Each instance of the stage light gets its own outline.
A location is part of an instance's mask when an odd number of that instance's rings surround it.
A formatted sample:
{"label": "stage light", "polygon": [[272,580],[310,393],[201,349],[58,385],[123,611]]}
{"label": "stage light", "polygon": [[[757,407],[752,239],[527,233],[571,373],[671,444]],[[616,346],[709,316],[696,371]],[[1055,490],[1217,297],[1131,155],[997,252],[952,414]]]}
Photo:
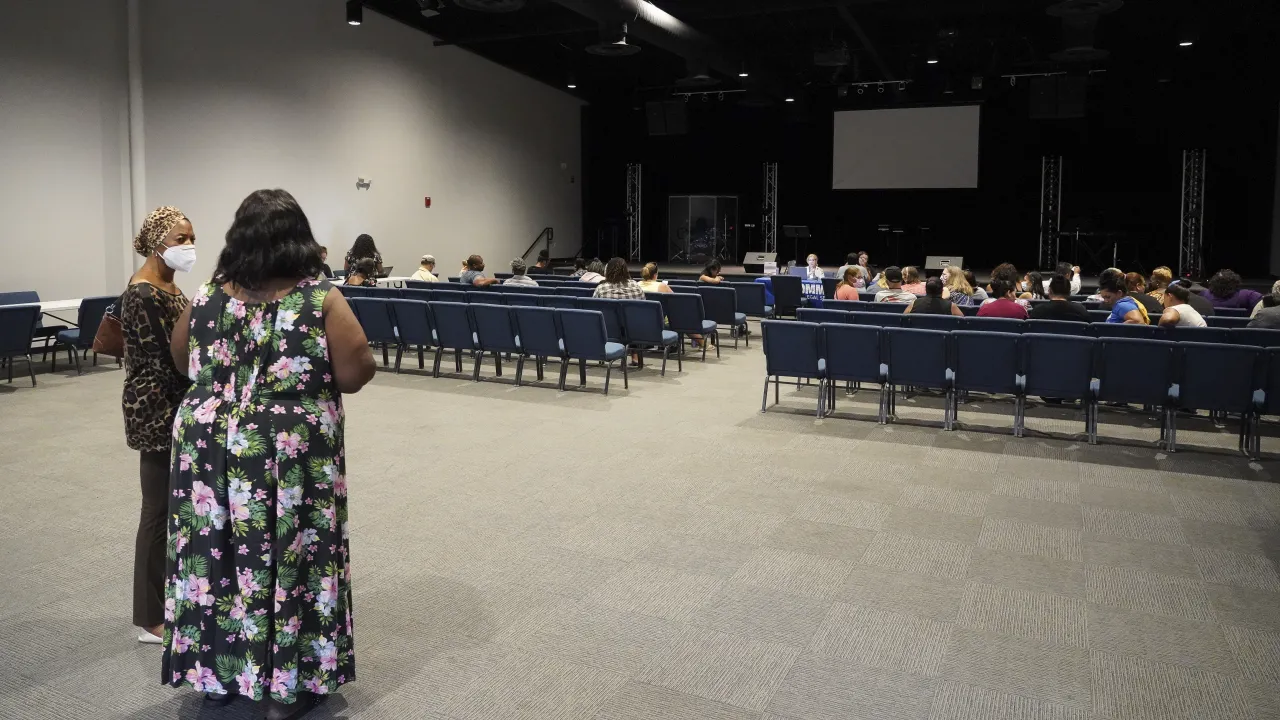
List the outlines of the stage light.
{"label": "stage light", "polygon": [[566,87],[569,89],[575,89],[578,87],[576,82],[576,78],[571,74],[567,81]]}
{"label": "stage light", "polygon": [[743,78],[749,77],[749,74],[745,66],[745,63],[743,63],[739,72],[738,77]]}
{"label": "stage light", "polygon": [[786,99],[785,97],[785,102],[790,103],[796,102],[794,101],[796,100],[792,97],[787,97]]}
{"label": "stage light", "polygon": [[1180,48],[1181,47],[1189,47],[1193,45],[1193,41],[1183,41],[1179,43]]}
{"label": "stage light", "polygon": [[346,4],[346,17],[348,25],[357,26],[362,25],[362,6],[359,0],[349,0]]}
{"label": "stage light", "polygon": [[931,57],[926,60],[927,64],[938,64],[939,60],[935,57]]}

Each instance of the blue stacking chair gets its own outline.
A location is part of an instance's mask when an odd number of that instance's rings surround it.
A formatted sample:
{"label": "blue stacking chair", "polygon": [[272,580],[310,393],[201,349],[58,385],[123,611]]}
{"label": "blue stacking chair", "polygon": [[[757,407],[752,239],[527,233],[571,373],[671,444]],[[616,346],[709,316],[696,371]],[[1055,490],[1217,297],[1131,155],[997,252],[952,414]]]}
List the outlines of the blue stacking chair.
{"label": "blue stacking chair", "polygon": [[548,357],[556,357],[564,364],[564,347],[555,308],[543,307],[514,306],[511,310],[520,337],[521,355],[517,362],[516,377],[517,386],[521,385],[525,357],[534,358],[538,382],[542,381],[544,376],[544,363]]}
{"label": "blue stacking chair", "polygon": [[1250,317],[1252,310],[1248,308],[1229,308],[1224,307],[1220,308],[1214,308],[1215,316],[1220,317],[1242,317],[1246,318]]}
{"label": "blue stacking chair", "polygon": [[1096,443],[1098,421],[1097,402],[1139,403],[1145,406],[1157,406],[1161,408],[1161,428],[1160,443],[1167,448],[1170,416],[1174,411],[1175,355],[1178,344],[1166,341],[1146,339],[1102,337],[1097,355],[1097,376],[1096,396],[1091,443]]}
{"label": "blue stacking chair", "polygon": [[622,315],[621,301],[617,299],[601,298],[580,298],[576,300],[576,309],[601,311],[605,322],[608,341],[624,345],[629,344]]}
{"label": "blue stacking chair", "polygon": [[959,307],[964,317],[976,317],[981,306],[975,305],[963,305]]}
{"label": "blue stacking chair", "polygon": [[[400,296],[401,299],[429,302],[438,299],[437,295],[432,289],[409,288],[401,289]],[[429,285],[432,283],[420,283],[425,285]]]}
{"label": "blue stacking chair", "polygon": [[821,323],[848,324],[851,320],[851,314],[845,311],[836,309],[828,309],[824,307],[820,309],[816,308],[802,308],[797,311],[797,319],[804,322]]}
{"label": "blue stacking chair", "polygon": [[[630,349],[649,347],[662,348],[663,357],[660,375],[665,377],[665,369],[671,348],[678,346],[680,341],[678,333],[665,329],[662,303],[652,300],[621,300],[621,305],[623,321]],[[682,371],[682,359],[677,351],[678,371]]]}
{"label": "blue stacking chair", "polygon": [[911,314],[904,314],[904,327],[947,331],[960,330],[961,317],[951,315],[929,314]]}
{"label": "blue stacking chair", "polygon": [[823,277],[822,283],[824,299],[834,299],[837,286],[842,279],[836,278],[831,278]]}
{"label": "blue stacking chair", "polygon": [[776,275],[771,278],[771,283],[775,302],[774,309],[776,317],[787,314],[794,314],[796,310],[803,306],[803,285],[802,280],[799,276],[791,275]]}
{"label": "blue stacking chair", "polygon": [[430,289],[438,283],[425,281],[407,280],[403,282],[406,289],[416,289],[421,290],[426,289]]}
{"label": "blue stacking chair", "polygon": [[[1280,414],[1280,347],[1263,347],[1264,360],[1265,392],[1260,400],[1258,414],[1275,415]],[[1249,453],[1251,457],[1261,457],[1261,438],[1260,417],[1254,425],[1254,430],[1249,445]]]}
{"label": "blue stacking chair", "polygon": [[745,333],[747,320],[745,313],[738,311],[737,293],[735,289],[721,285],[704,285],[696,287],[702,298],[707,318],[714,322],[719,326],[728,326],[735,343],[734,348],[738,348],[738,339],[740,335],[744,337],[749,348],[749,336]]}
{"label": "blue stacking chair", "polygon": [[1153,326],[1158,328],[1155,334],[1156,339],[1168,340],[1175,342],[1224,343],[1230,343],[1230,331],[1225,328],[1174,326],[1165,327]]}
{"label": "blue stacking chair", "polygon": [[[42,355],[42,361],[52,347],[57,334],[68,329],[66,325],[44,326],[43,321],[43,313],[38,313],[35,326],[31,338],[32,342],[43,340]],[[32,290],[25,291],[18,291],[0,292],[0,306],[13,305],[40,304],[39,292]]]}
{"label": "blue stacking chair", "polygon": [[[1213,413],[1240,415],[1239,449],[1248,453],[1250,446],[1248,439],[1252,437],[1257,408],[1265,391],[1264,349],[1254,346],[1181,341],[1178,347],[1180,357],[1176,400],[1179,407],[1197,410],[1207,410]],[[1176,450],[1176,412],[1171,412],[1168,431],[1168,443],[1170,451]]]}
{"label": "blue stacking chair", "polygon": [[713,338],[716,342],[717,357],[719,357],[719,340],[716,323],[705,318],[702,299],[698,294],[665,293],[660,294],[670,329],[676,332],[680,338],[681,345],[680,352],[683,352],[683,338],[688,335],[702,335],[702,359],[705,363],[708,340]]}
{"label": "blue stacking chair", "polygon": [[1015,399],[1013,433],[1017,437],[1023,437],[1022,421],[1025,398],[1023,390],[1021,334],[1012,333],[960,330],[951,334],[954,372],[951,415],[952,424],[957,423],[959,404],[958,397],[960,392],[981,392],[1013,395]]}
{"label": "blue stacking chair", "polygon": [[508,293],[505,298],[506,304],[510,306],[529,306],[536,307],[540,306],[540,298],[548,296],[534,293]]}
{"label": "blue stacking chair", "polygon": [[460,276],[456,276],[454,277],[447,277],[447,282],[454,284],[460,284]]}
{"label": "blue stacking chair", "polygon": [[349,301],[370,343],[381,348],[383,355],[383,367],[389,366],[388,346],[393,345],[399,347],[400,342],[396,331],[395,322],[390,309],[390,300],[367,297],[356,297]]}
{"label": "blue stacking chair", "polygon": [[560,295],[575,297],[593,297],[595,289],[595,284],[584,284],[579,281],[576,285],[566,285],[556,288],[555,292]]}
{"label": "blue stacking chair", "polygon": [[1091,324],[1090,331],[1096,338],[1142,338],[1157,339],[1158,326],[1118,323],[1096,322]]}
{"label": "blue stacking chair", "polygon": [[1030,319],[1025,322],[1025,333],[1072,335],[1088,336],[1090,324],[1084,322],[1066,321],[1043,319]]}
{"label": "blue stacking chair", "polygon": [[[1247,317],[1236,317],[1217,315],[1205,317],[1207,324],[1211,327],[1215,327],[1232,329],[1248,327],[1251,318]],[[1216,311],[1221,313],[1221,310]]]}
{"label": "blue stacking chair", "polygon": [[346,285],[342,285],[337,287],[342,295],[347,298],[361,298],[372,297],[374,290],[371,288],[363,286]]}
{"label": "blue stacking chair", "polygon": [[887,365],[886,379],[889,385],[887,396],[887,414],[891,419],[896,411],[896,389],[898,385],[943,390],[945,394],[944,419],[944,429],[950,431],[954,389],[952,380],[953,374],[950,368],[949,333],[942,331],[889,327],[884,329],[882,345],[885,349],[883,356]]}
{"label": "blue stacking chair", "polygon": [[424,369],[424,351],[435,344],[434,333],[432,329],[429,306],[426,301],[414,299],[389,300],[388,303],[398,338],[395,366],[396,373],[400,373],[403,352],[408,348],[416,347],[418,352],[419,368]]}
{"label": "blue stacking chair", "polygon": [[850,322],[853,324],[864,325],[872,325],[880,327],[902,327],[907,317],[903,314],[895,313],[873,312],[856,312],[850,314]]}
{"label": "blue stacking chair", "polygon": [[1025,331],[1027,321],[1009,318],[967,316],[962,318],[961,329],[968,331],[978,331],[1001,332],[1019,334]]}
{"label": "blue stacking chair", "polygon": [[[87,354],[91,351],[96,332],[108,308],[119,300],[117,296],[95,296],[82,299],[78,309],[77,327],[58,331],[53,349],[53,364],[50,371],[56,370],[57,351],[59,347],[66,347],[69,355],[74,361],[77,375],[81,374],[80,352]],[[96,353],[93,354],[93,364],[96,365]]]}
{"label": "blue stacking chair", "polygon": [[466,293],[466,302],[473,304],[488,304],[501,305],[505,304],[505,297],[502,293],[491,291],[471,291]]}
{"label": "blue stacking chair", "polygon": [[738,309],[749,317],[763,318],[772,316],[774,308],[766,303],[766,291],[763,284],[754,282],[735,282],[729,284],[737,291]]}
{"label": "blue stacking chair", "polygon": [[877,302],[851,301],[852,305],[851,310],[857,312],[872,312],[892,314],[903,314],[908,304],[903,302]]}
{"label": "blue stacking chair", "polygon": [[579,298],[565,295],[552,295],[550,296],[539,296],[538,300],[538,304],[543,307],[566,309],[577,309]]}
{"label": "blue stacking chair", "polygon": [[845,312],[852,312],[858,309],[860,305],[859,301],[841,300],[824,300],[822,309],[838,310]]}
{"label": "blue stacking chair", "polygon": [[1241,345],[1252,345],[1266,348],[1275,347],[1280,347],[1280,330],[1261,328],[1234,328],[1228,330],[1228,342]]}
{"label": "blue stacking chair", "polygon": [[14,305],[0,305],[0,359],[5,360],[8,367],[8,382],[12,384],[14,360],[18,357],[24,357],[27,362],[33,388],[37,384],[30,354],[32,341],[41,313],[40,305],[34,304]]}
{"label": "blue stacking chair", "polygon": [[496,376],[502,377],[502,353],[516,353],[518,365],[522,361],[523,353],[515,319],[510,306],[481,303],[471,303],[470,307],[478,352],[475,353],[473,380],[479,383],[482,359],[486,352],[492,352],[494,359]]}
{"label": "blue stacking chair", "polygon": [[693,283],[677,284],[669,284],[669,286],[674,293],[699,294],[699,286]]}
{"label": "blue stacking chair", "polygon": [[469,291],[470,286],[465,286],[457,284],[445,283],[434,283],[430,289],[435,294],[434,299],[440,301],[465,302],[465,293]]}
{"label": "blue stacking chair", "polygon": [[882,330],[878,327],[837,323],[822,325],[823,345],[822,355],[825,365],[827,396],[826,416],[834,413],[836,397],[835,384],[841,381],[849,383],[874,382],[881,384],[877,416],[878,423],[885,423],[887,384],[885,380],[886,367],[882,362],[881,346]]}
{"label": "blue stacking chair", "polygon": [[696,285],[699,280],[684,278],[673,278],[665,281],[668,285],[674,287],[676,285]]}
{"label": "blue stacking chair", "polygon": [[1106,323],[1111,314],[1111,310],[1097,309],[1090,308],[1086,303],[1086,308],[1091,320],[1091,323]]}
{"label": "blue stacking chair", "polygon": [[592,310],[556,310],[562,333],[566,362],[562,363],[559,385],[560,390],[564,391],[569,359],[579,360],[580,386],[586,386],[586,361],[592,360],[606,362],[606,374],[604,394],[608,395],[609,386],[613,363],[620,362],[623,370],[625,388],[629,388],[626,346],[608,340],[605,321],[601,312]]}
{"label": "blue stacking chair", "polygon": [[775,404],[779,403],[779,385],[781,377],[794,377],[798,379],[815,379],[819,381],[819,393],[816,415],[821,418],[824,409],[826,381],[826,365],[820,350],[822,326],[816,323],[767,320],[762,322],[762,332],[766,369],[761,412],[766,412],[769,383],[773,383],[775,391]]}
{"label": "blue stacking chair", "polygon": [[[1080,401],[1084,413],[1086,435],[1093,441],[1096,410],[1094,403],[1094,369],[1097,340],[1089,336],[1063,333],[1024,333],[1023,338],[1023,368],[1024,376],[1023,395]],[[1019,426],[1025,430],[1026,403],[1024,398],[1023,413]]]}
{"label": "blue stacking chair", "polygon": [[437,341],[433,367],[433,377],[439,377],[443,350],[448,349],[455,351],[456,372],[462,374],[462,351],[467,350],[477,350],[477,340],[472,323],[471,315],[467,304],[458,302],[431,302],[429,306],[431,313],[431,320]]}

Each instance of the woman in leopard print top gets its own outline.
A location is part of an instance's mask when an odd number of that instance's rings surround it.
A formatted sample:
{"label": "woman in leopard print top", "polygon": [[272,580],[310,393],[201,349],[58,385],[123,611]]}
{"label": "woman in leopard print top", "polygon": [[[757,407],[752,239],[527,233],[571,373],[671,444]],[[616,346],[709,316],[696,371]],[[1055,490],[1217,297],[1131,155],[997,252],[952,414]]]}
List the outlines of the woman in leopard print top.
{"label": "woman in leopard print top", "polygon": [[142,629],[139,642],[161,643],[164,619],[163,592],[170,455],[173,419],[190,382],[174,364],[169,345],[174,325],[189,302],[174,282],[175,270],[189,271],[194,261],[194,232],[189,221],[177,208],[166,206],[151,212],[134,242],[134,250],[146,259],[121,297],[120,314],[123,334],[125,378],[122,401],[127,445],[140,453],[142,508],[135,547],[133,622]]}

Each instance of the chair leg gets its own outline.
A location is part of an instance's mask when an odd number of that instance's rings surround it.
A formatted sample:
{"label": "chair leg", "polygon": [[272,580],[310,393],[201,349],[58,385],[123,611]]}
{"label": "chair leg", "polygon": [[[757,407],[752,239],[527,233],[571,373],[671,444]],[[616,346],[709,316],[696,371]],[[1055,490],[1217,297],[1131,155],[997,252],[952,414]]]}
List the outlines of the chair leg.
{"label": "chair leg", "polygon": [[678,372],[682,372],[682,345],[680,345],[677,354]]}
{"label": "chair leg", "polygon": [[80,359],[80,354],[72,345],[69,349],[73,356],[74,362],[76,369],[77,376],[82,375],[82,371]]}
{"label": "chair leg", "polygon": [[820,419],[823,417],[823,412],[825,404],[826,380],[822,378],[819,378],[818,391],[818,397],[816,417]]}
{"label": "chair leg", "polygon": [[775,400],[775,405],[780,402],[780,377],[775,376],[774,380]]}
{"label": "chair leg", "polygon": [[480,382],[480,368],[483,356],[483,353],[476,353],[474,357],[473,372],[473,382]]}
{"label": "chair leg", "polygon": [[624,378],[624,390],[629,390],[629,381],[628,358],[625,353],[621,362]]}
{"label": "chair leg", "polygon": [[11,357],[6,358],[7,362],[8,374],[8,383],[12,385],[13,379],[13,369],[14,359],[15,358]]}
{"label": "chair leg", "polygon": [[[721,356],[720,351],[720,340],[718,328],[713,334],[716,346],[716,356],[718,360]],[[735,347],[736,345],[736,339],[735,341]]]}
{"label": "chair leg", "polygon": [[704,334],[702,338],[702,349],[701,360],[705,363],[707,348],[711,338],[715,334]]}
{"label": "chair leg", "polygon": [[96,367],[97,356],[97,352],[93,352],[92,355],[92,366]]}
{"label": "chair leg", "polygon": [[558,384],[558,389],[562,392],[564,391],[567,377],[568,365],[567,358],[562,358],[560,373]]}
{"label": "chair leg", "polygon": [[[50,369],[51,373],[56,372],[57,353],[55,347],[55,351],[53,354],[53,358]],[[42,355],[42,363],[47,359],[47,341],[46,344],[46,351]]]}
{"label": "chair leg", "polygon": [[579,362],[580,387],[585,386],[586,384],[586,359],[580,359]]}
{"label": "chair leg", "polygon": [[610,363],[606,365],[606,377],[604,387],[604,393],[607,397],[608,394],[611,375],[613,365],[614,364]]}
{"label": "chair leg", "polygon": [[496,374],[498,377],[502,377],[502,359],[501,354],[495,351],[494,354]]}
{"label": "chair leg", "polygon": [[388,347],[386,343],[382,343],[381,345],[383,356],[383,366],[386,367],[389,363],[388,351]]}
{"label": "chair leg", "polygon": [[536,358],[536,366],[537,378],[540,383],[544,378],[544,364],[546,359],[543,355]]}
{"label": "chair leg", "polygon": [[37,384],[34,369],[34,367],[31,356],[27,353],[26,358],[28,365],[28,369],[30,377],[32,383],[32,387],[36,387]]}
{"label": "chair leg", "polygon": [[437,347],[434,352],[433,365],[433,369],[432,374],[434,378],[439,378],[440,374],[440,369],[443,353],[443,347]]}
{"label": "chair leg", "polygon": [[767,411],[767,403],[768,391],[770,383],[770,376],[766,375],[764,382],[761,411],[762,414]]}
{"label": "chair leg", "polygon": [[401,369],[401,365],[403,352],[405,348],[403,345],[397,345],[397,350],[395,360],[395,373],[400,375]]}
{"label": "chair leg", "polygon": [[419,366],[420,370],[424,368],[424,348],[420,345],[418,348],[418,354]]}
{"label": "chair leg", "polygon": [[463,371],[462,360],[462,356],[463,352],[462,349],[455,349],[455,363],[456,371],[459,375]]}
{"label": "chair leg", "polygon": [[665,378],[665,370],[669,353],[669,346],[663,346],[663,356],[660,375]]}
{"label": "chair leg", "polygon": [[517,357],[516,366],[515,383],[517,387],[521,387],[521,381],[524,364],[526,356],[522,354]]}

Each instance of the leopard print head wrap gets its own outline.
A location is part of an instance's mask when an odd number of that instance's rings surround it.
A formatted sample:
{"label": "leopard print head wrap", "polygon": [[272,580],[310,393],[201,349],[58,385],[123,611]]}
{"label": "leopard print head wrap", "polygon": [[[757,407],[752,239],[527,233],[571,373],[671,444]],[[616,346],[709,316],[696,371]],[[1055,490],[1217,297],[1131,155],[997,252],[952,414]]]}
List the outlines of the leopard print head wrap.
{"label": "leopard print head wrap", "polygon": [[162,206],[154,210],[148,215],[133,242],[133,248],[138,255],[145,257],[150,256],[176,224],[187,218],[178,208],[171,206]]}

